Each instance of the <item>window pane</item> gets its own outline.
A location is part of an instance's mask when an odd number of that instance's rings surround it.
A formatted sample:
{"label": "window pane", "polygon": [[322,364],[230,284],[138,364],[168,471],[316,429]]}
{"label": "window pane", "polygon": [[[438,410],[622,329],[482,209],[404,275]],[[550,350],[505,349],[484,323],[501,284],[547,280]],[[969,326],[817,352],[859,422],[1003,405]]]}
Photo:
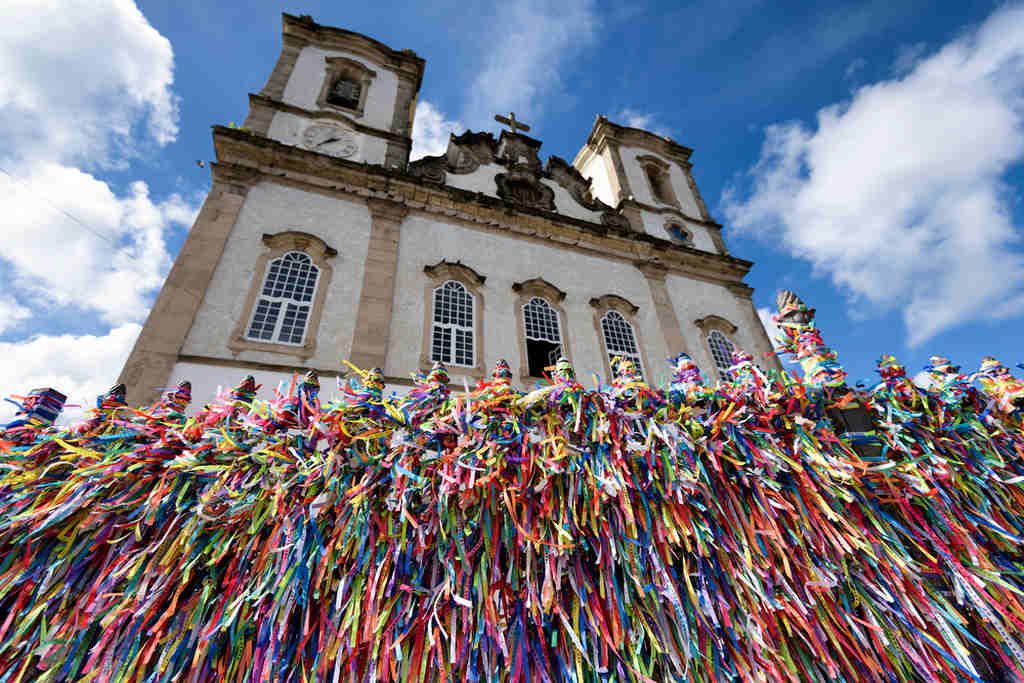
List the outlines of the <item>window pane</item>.
{"label": "window pane", "polygon": [[644,371],[632,325],[620,314],[615,311],[610,311],[601,319],[601,325],[609,361],[617,355],[633,360],[642,376]]}
{"label": "window pane", "polygon": [[454,362],[460,365],[469,366],[473,365],[474,352],[473,347],[473,336],[471,331],[457,328],[455,328],[455,337]]}
{"label": "window pane", "polygon": [[473,328],[474,300],[472,294],[460,283],[449,280],[433,291],[433,302],[431,352],[432,359],[468,366],[474,365],[474,333]]}
{"label": "window pane", "polygon": [[[300,345],[304,339],[312,301],[315,294],[319,271],[307,254],[300,252],[289,252],[269,263],[260,298],[254,311],[247,336],[252,339]],[[280,322],[280,330],[275,333]],[[283,308],[284,314],[279,320]]]}
{"label": "window pane", "polygon": [[452,361],[451,352],[451,345],[452,329],[448,327],[439,327],[435,326],[432,333],[431,356],[431,361],[439,361],[449,363]]}
{"label": "window pane", "polygon": [[269,301],[262,298],[258,300],[248,334],[250,338],[261,340],[268,340],[272,339],[274,329],[276,325],[281,306],[281,302]]}
{"label": "window pane", "polygon": [[526,338],[530,339],[546,341],[556,344],[561,343],[558,314],[545,299],[534,297],[524,307],[524,319]]}
{"label": "window pane", "polygon": [[295,344],[300,344],[302,343],[309,311],[309,305],[299,305],[288,303],[283,320],[278,340],[284,343]]}
{"label": "window pane", "polygon": [[708,334],[707,339],[713,358],[718,369],[724,374],[733,364],[732,359],[732,354],[734,350],[734,346],[724,334],[717,330],[713,330]]}

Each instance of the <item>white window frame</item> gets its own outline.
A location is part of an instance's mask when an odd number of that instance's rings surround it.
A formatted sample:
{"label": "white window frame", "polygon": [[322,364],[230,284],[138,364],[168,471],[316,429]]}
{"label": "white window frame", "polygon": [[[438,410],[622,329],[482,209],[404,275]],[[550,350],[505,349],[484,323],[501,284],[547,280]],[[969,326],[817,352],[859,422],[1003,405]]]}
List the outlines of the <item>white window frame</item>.
{"label": "white window frame", "polygon": [[[252,307],[244,338],[250,341],[299,347],[304,345],[308,334],[317,293],[322,277],[322,270],[310,255],[303,251],[294,249],[286,252],[268,262]],[[307,260],[311,269],[315,274],[313,289],[307,301],[302,301],[291,296],[269,296],[264,293],[273,266],[277,261],[282,261],[292,254],[300,255]],[[302,329],[302,338],[297,342],[280,340],[280,336],[286,315],[288,304],[307,307],[306,316]],[[260,304],[264,301],[280,304],[271,337],[267,339],[252,335],[252,327],[259,310]]]}
{"label": "white window frame", "polygon": [[[705,336],[705,340],[707,344],[713,361],[720,375],[723,379],[727,377],[729,369],[733,366],[732,358],[732,354],[737,348],[736,344],[731,340],[729,336],[720,330],[716,329],[712,329],[707,332]],[[727,345],[730,349],[727,365],[722,366],[716,350],[716,346],[711,339],[716,335],[721,338]]]}
{"label": "white window frame", "polygon": [[[636,365],[642,377],[646,376],[636,330],[632,322],[627,319],[622,313],[613,309],[605,312],[600,319],[600,326],[605,353],[610,367],[613,358],[618,356],[632,360]],[[606,326],[606,322],[613,314],[628,328],[633,349],[633,351],[612,351],[609,344],[608,333]]]}
{"label": "white window frame", "polygon": [[[562,339],[561,322],[559,311],[545,297],[534,295],[522,305],[522,314],[524,341],[528,342],[529,340],[546,342],[557,345],[558,349],[553,352],[555,358],[551,358],[549,353],[548,363],[553,366],[564,353],[564,343]],[[542,329],[540,334],[531,335],[528,322],[528,310],[535,301],[540,303],[550,315],[549,321],[535,321],[535,326],[542,328],[548,327],[552,319],[556,339],[546,335],[546,330]]]}
{"label": "white window frame", "polygon": [[[456,279],[448,279],[432,289],[431,296],[431,328],[429,344],[429,356],[431,361],[438,361],[454,366],[471,368],[476,366],[477,352],[477,341],[475,331],[476,315],[476,297],[469,287]],[[449,284],[456,285],[469,299],[469,312],[470,318],[467,325],[456,323],[445,323],[437,321],[438,293],[445,289]],[[457,362],[457,348],[458,332],[468,333],[471,345],[470,350],[471,354],[470,363]],[[434,341],[438,329],[450,329],[448,348],[450,359],[446,359],[437,355]]]}

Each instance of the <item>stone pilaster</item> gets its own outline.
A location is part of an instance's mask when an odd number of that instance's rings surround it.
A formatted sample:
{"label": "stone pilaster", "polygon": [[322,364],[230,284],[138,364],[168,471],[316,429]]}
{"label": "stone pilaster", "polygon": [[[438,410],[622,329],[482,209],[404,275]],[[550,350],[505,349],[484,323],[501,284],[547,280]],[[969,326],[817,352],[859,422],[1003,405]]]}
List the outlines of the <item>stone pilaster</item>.
{"label": "stone pilaster", "polygon": [[404,205],[387,200],[369,199],[368,204],[371,216],[371,230],[362,286],[350,356],[350,362],[361,368],[385,367],[393,305],[397,268],[400,225],[409,210]]}
{"label": "stone pilaster", "polygon": [[168,381],[246,197],[251,179],[214,165],[214,183],[156,299],[144,326],[120,374],[119,381],[126,385],[129,404],[140,405],[156,400]]}
{"label": "stone pilaster", "polygon": [[674,355],[683,352],[689,353],[681,329],[678,319],[667,288],[666,277],[667,271],[665,267],[654,263],[638,263],[637,267],[645,277],[650,290],[654,307],[665,343],[670,355]]}
{"label": "stone pilaster", "polygon": [[775,354],[772,342],[768,335],[752,300],[753,288],[741,283],[727,286],[730,291],[739,300],[741,310],[745,311],[753,339],[756,346],[756,356],[764,361],[759,360],[759,364],[763,367],[779,370],[783,369],[779,357]]}

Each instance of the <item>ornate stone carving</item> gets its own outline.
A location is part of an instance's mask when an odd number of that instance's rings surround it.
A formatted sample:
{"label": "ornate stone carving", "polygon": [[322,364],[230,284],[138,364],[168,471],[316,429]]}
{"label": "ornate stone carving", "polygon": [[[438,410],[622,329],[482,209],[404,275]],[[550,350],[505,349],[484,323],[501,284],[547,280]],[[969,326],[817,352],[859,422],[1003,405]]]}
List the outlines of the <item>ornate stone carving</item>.
{"label": "ornate stone carving", "polygon": [[626,230],[632,230],[632,225],[626,216],[609,208],[608,210],[601,214],[601,223],[606,226]]}
{"label": "ornate stone carving", "polygon": [[446,179],[446,172],[448,165],[446,156],[428,156],[414,161],[409,164],[409,173],[414,176],[420,177],[429,182],[440,184],[444,184]]}
{"label": "ornate stone carving", "polygon": [[451,137],[446,155],[448,173],[465,174],[471,173],[481,166],[494,162],[497,144],[492,134],[468,131],[460,135]]}
{"label": "ornate stone carving", "polygon": [[534,173],[539,174],[542,170],[542,165],[538,155],[542,143],[525,135],[503,131],[498,143],[497,155],[500,160],[511,168],[517,168],[528,169]]}
{"label": "ornate stone carving", "polygon": [[546,170],[547,174],[562,187],[566,189],[577,203],[592,211],[606,211],[612,208],[592,196],[590,179],[584,178],[577,169],[569,164],[563,158],[553,156],[548,159]]}
{"label": "ornate stone carving", "polygon": [[555,211],[554,196],[554,191],[540,182],[539,177],[527,172],[516,170],[510,170],[509,173],[496,174],[495,178],[498,196],[505,200],[515,204],[528,207],[539,208],[550,211]]}

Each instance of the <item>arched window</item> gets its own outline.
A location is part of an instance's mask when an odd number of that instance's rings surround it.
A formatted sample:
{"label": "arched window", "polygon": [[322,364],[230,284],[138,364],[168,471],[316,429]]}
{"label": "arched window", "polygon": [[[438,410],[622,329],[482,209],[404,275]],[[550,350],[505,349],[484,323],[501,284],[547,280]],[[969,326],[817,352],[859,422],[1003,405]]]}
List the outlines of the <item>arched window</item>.
{"label": "arched window", "polygon": [[328,96],[327,101],[332,104],[352,109],[358,109],[361,103],[362,85],[356,80],[348,76],[343,76],[335,81]]}
{"label": "arched window", "polygon": [[542,297],[533,297],[523,307],[523,315],[529,372],[529,376],[543,377],[545,368],[555,364],[562,352],[562,343],[558,312]]}
{"label": "arched window", "polygon": [[735,347],[728,337],[719,330],[715,329],[710,331],[707,335],[707,342],[719,373],[722,378],[727,378],[729,368],[733,365],[732,356]]}
{"label": "arched window", "polygon": [[462,366],[471,367],[475,365],[474,340],[474,297],[465,286],[455,280],[450,280],[433,290],[433,306],[431,342],[431,360]]}
{"label": "arched window", "polygon": [[618,311],[610,310],[601,319],[601,328],[604,339],[604,343],[609,363],[616,356],[621,356],[633,360],[642,375],[644,371],[633,327]]}
{"label": "arched window", "polygon": [[246,336],[249,340],[296,345],[303,345],[320,270],[304,252],[291,251],[269,262],[264,282],[254,307],[250,324]]}

